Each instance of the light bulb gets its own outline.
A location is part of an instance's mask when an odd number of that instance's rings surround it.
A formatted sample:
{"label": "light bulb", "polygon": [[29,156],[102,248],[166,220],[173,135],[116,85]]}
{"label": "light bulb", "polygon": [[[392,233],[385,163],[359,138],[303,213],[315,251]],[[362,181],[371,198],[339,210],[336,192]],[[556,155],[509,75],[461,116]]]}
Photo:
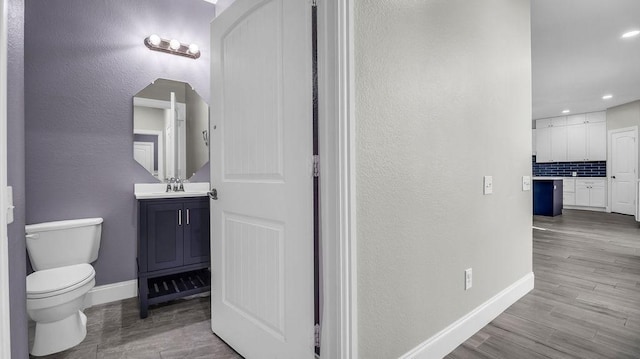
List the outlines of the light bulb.
{"label": "light bulb", "polygon": [[181,43],[177,40],[176,39],[172,39],[170,42],[170,45],[169,45],[172,50],[177,50],[181,47]]}
{"label": "light bulb", "polygon": [[199,52],[199,48],[198,45],[194,44],[190,44],[189,47],[189,52],[193,54],[195,54]]}
{"label": "light bulb", "polygon": [[610,99],[613,97],[612,95],[608,94],[609,95],[605,95],[601,98],[605,100]]}
{"label": "light bulb", "polygon": [[563,114],[570,113],[570,110],[566,109],[562,111]]}
{"label": "light bulb", "polygon": [[635,30],[623,34],[622,37],[623,38],[628,38],[636,36],[640,34],[640,30]]}
{"label": "light bulb", "polygon": [[149,36],[149,41],[152,45],[157,46],[161,43],[161,40],[159,36],[155,34],[153,34]]}

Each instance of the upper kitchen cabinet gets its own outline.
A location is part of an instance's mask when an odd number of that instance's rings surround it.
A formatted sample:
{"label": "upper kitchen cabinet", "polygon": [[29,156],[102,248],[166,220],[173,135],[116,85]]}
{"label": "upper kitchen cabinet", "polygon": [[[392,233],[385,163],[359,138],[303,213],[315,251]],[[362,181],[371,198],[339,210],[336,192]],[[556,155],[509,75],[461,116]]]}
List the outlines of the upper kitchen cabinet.
{"label": "upper kitchen cabinet", "polygon": [[536,162],[549,162],[602,161],[606,160],[606,112],[595,112],[591,113],[574,115],[564,117],[536,120],[536,145],[537,155]]}
{"label": "upper kitchen cabinet", "polygon": [[606,160],[606,116],[605,112],[595,112],[568,117],[567,136],[567,161],[602,161]]}
{"label": "upper kitchen cabinet", "polygon": [[566,139],[567,133],[566,123],[567,120],[565,116],[538,120],[536,122],[536,150],[537,154],[536,158],[536,162],[561,162],[567,160],[567,143]]}

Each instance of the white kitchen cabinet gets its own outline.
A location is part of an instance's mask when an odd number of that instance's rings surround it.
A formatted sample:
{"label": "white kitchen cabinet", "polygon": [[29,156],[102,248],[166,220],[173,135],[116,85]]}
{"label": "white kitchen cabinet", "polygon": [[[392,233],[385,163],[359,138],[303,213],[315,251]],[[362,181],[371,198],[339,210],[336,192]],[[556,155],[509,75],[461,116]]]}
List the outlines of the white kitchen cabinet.
{"label": "white kitchen cabinet", "polygon": [[575,205],[575,179],[573,178],[563,178],[563,206],[571,206]]}
{"label": "white kitchen cabinet", "polygon": [[594,207],[606,207],[606,188],[605,179],[576,179],[575,184],[575,206]]}
{"label": "white kitchen cabinet", "polygon": [[591,113],[536,120],[536,162],[599,161],[606,161],[606,112],[596,112]]}
{"label": "white kitchen cabinet", "polygon": [[537,127],[536,132],[536,162],[540,163],[545,162],[552,162],[551,151],[551,127]]}
{"label": "white kitchen cabinet", "polygon": [[[606,123],[602,120],[607,118],[603,111],[584,115],[569,116],[567,130],[567,161],[602,161],[606,160]],[[582,119],[583,123],[576,123]]]}
{"label": "white kitchen cabinet", "polygon": [[580,124],[574,124],[567,126],[567,161],[585,161],[587,157],[587,126],[584,122]]}
{"label": "white kitchen cabinet", "polygon": [[587,134],[586,132],[587,142],[587,161],[605,161],[607,156],[606,135],[606,122],[600,122],[592,123],[590,122],[586,124]]}
{"label": "white kitchen cabinet", "polygon": [[557,162],[566,161],[567,153],[567,145],[566,138],[567,134],[566,123],[566,116],[553,118],[537,120],[536,123],[536,151],[537,153],[536,162]]}
{"label": "white kitchen cabinet", "polygon": [[551,162],[560,162],[567,161],[567,126],[555,126],[551,128]]}

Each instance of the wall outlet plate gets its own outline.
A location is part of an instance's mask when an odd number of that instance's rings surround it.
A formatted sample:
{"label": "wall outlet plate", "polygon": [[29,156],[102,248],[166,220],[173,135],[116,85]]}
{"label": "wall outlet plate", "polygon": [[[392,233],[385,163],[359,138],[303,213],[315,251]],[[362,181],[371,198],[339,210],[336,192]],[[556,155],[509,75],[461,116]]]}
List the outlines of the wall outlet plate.
{"label": "wall outlet plate", "polygon": [[493,192],[492,176],[484,176],[484,181],[483,192],[485,195],[492,194]]}
{"label": "wall outlet plate", "polygon": [[522,179],[522,189],[523,191],[527,191],[531,190],[531,177],[529,176],[523,176]]}
{"label": "wall outlet plate", "polygon": [[465,290],[472,288],[472,268],[469,268],[465,270]]}

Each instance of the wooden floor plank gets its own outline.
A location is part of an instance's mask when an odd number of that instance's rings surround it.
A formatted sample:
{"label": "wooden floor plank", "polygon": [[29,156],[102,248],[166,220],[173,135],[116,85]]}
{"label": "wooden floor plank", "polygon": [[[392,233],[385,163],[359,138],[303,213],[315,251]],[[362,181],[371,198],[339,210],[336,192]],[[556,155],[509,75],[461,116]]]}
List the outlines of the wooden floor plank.
{"label": "wooden floor plank", "polygon": [[606,213],[574,210],[564,210],[562,216],[552,217],[534,216],[534,227],[547,230],[533,229],[533,265],[535,277],[535,289],[520,300],[475,335],[484,339],[479,346],[476,341],[466,342],[446,357],[447,359],[464,358],[585,358],[640,358],[640,224],[630,216]]}

